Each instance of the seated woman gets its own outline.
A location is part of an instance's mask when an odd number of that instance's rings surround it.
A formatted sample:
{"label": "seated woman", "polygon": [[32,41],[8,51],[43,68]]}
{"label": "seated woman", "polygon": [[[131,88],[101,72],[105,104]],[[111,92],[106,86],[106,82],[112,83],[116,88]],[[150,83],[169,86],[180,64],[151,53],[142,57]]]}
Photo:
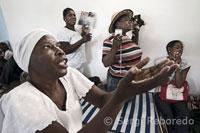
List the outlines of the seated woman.
{"label": "seated woman", "polygon": [[[190,68],[190,65],[188,68],[187,63],[183,61],[181,57],[183,52],[183,45],[181,41],[177,40],[173,40],[167,44],[166,48],[168,55],[168,59],[172,60],[179,65],[178,69],[172,74],[171,81],[176,83],[170,88],[174,89],[171,92],[168,86],[167,88],[168,89],[165,94],[166,98],[166,101],[164,98],[162,94],[162,90],[161,91],[161,92],[156,94],[155,97],[155,103],[158,109],[164,117],[167,127],[169,133],[188,133],[189,129],[188,122],[185,123],[183,119],[188,120],[189,115],[187,107],[187,103],[183,98],[183,89],[184,83],[186,79],[187,74]],[[157,58],[159,59],[155,60],[155,64],[161,60],[164,58]],[[176,93],[176,96],[172,96]],[[168,84],[169,87],[169,84],[171,85],[171,83],[169,83]],[[160,87],[163,89],[165,88]],[[184,90],[187,91],[189,90]]]}
{"label": "seated woman", "polygon": [[12,55],[13,55],[12,51],[9,49],[10,45],[9,41],[3,41],[5,42],[0,42],[0,89],[2,88],[6,88],[6,86],[8,86],[11,82],[15,80],[19,80],[21,73],[23,72],[16,63]]}
{"label": "seated woman", "polygon": [[[174,72],[177,67],[172,61],[166,60],[156,66],[144,69],[140,69],[147,64],[149,60],[149,57],[146,58],[139,63],[138,63],[137,67],[133,67],[121,81],[119,84],[117,89],[111,93],[104,92],[96,86],[78,71],[75,69],[67,67],[67,60],[64,52],[59,48],[60,44],[55,39],[47,30],[35,30],[23,38],[19,43],[14,46],[14,57],[19,66],[26,72],[29,72],[30,76],[30,81],[25,82],[1,97],[0,102],[0,131],[3,133],[32,133],[36,132],[41,133],[64,133],[68,132],[72,133],[79,132],[106,132],[111,125],[112,124],[106,124],[105,119],[109,117],[111,121],[114,120],[124,103],[132,96],[143,93],[163,83],[168,81],[169,76]],[[82,127],[82,113],[79,98],[83,98],[101,109],[99,112],[86,126]]]}

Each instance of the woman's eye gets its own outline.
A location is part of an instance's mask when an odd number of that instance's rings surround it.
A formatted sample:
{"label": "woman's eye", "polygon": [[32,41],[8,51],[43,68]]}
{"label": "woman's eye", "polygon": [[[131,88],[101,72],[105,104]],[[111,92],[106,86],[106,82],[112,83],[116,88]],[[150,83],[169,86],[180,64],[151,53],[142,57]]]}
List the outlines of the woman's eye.
{"label": "woman's eye", "polygon": [[52,48],[48,45],[44,46],[44,49],[48,49]]}
{"label": "woman's eye", "polygon": [[58,42],[57,47],[61,48],[59,47],[61,46],[60,43],[59,44]]}

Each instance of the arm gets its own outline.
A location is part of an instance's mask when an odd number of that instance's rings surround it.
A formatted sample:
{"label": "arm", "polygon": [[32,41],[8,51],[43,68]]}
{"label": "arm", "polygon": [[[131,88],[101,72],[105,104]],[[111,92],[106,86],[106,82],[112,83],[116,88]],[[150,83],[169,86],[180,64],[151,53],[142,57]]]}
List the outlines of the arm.
{"label": "arm", "polygon": [[75,51],[83,44],[91,40],[91,33],[87,33],[89,34],[84,34],[82,39],[81,39],[75,43],[73,44],[69,44],[69,42],[62,42],[64,41],[58,42],[61,44],[60,48],[67,54],[73,53]]}
{"label": "arm", "polygon": [[75,51],[84,43],[82,39],[80,40],[74,44],[70,45],[69,42],[58,42],[61,44],[60,47],[65,53],[65,54],[69,54],[74,52]]}
{"label": "arm", "polygon": [[[190,68],[190,66],[186,68],[182,70],[181,70],[178,68],[175,72],[175,78],[176,86],[177,88],[181,88],[183,85],[186,78],[188,72]],[[181,53],[179,51],[175,51],[172,56],[172,60],[173,59],[175,63],[180,64],[182,60],[181,57]]]}
{"label": "arm", "polygon": [[115,91],[110,92],[106,92],[102,90],[95,85],[93,85],[91,89],[84,98],[84,99],[94,105],[99,108],[102,108],[113,94],[114,92]]}
{"label": "arm", "polygon": [[109,53],[105,56],[102,58],[102,61],[105,67],[111,66],[113,64],[117,51],[117,50],[120,46],[122,42],[122,37],[119,36],[121,35],[116,35],[118,36],[115,36],[113,40],[113,44],[111,49]]}
{"label": "arm", "polygon": [[175,73],[175,78],[176,86],[177,88],[181,88],[182,87],[185,80],[188,72],[190,68],[190,66],[181,71],[179,70],[178,69]]}
{"label": "arm", "polygon": [[[172,65],[172,61],[171,63],[171,67],[169,68],[165,67],[166,65],[170,65],[170,62],[166,63],[165,61],[165,63],[158,66],[154,67],[154,72],[158,69],[157,73],[153,74],[154,78],[139,79],[138,77],[141,77],[141,75],[144,75],[143,70],[136,68],[132,68],[128,73],[120,82],[118,86],[117,90],[110,94],[110,98],[108,100],[97,115],[84,127],[83,127],[81,131],[90,132],[91,132],[98,131],[96,130],[97,128],[99,133],[100,132],[106,132],[112,123],[105,123],[105,119],[106,121],[109,117],[109,120],[113,121],[124,104],[130,97],[146,92],[150,89],[151,89],[168,80],[168,76],[173,73],[173,72],[177,67],[177,65]],[[147,58],[141,62],[136,66],[140,68],[146,64],[148,59]],[[135,81],[136,78],[139,81]],[[162,70],[160,69],[163,68]],[[94,95],[93,98],[95,97]]]}
{"label": "arm", "polygon": [[[84,132],[100,132],[98,133],[106,132],[111,125],[113,121],[116,117],[118,113],[123,106],[126,101],[131,97],[148,91],[153,88],[167,81],[169,76],[172,74],[177,67],[177,65],[172,63],[172,62],[166,60],[166,61],[159,64],[151,68],[154,68],[157,73],[154,73],[153,78],[141,78],[141,75],[145,75],[143,71],[144,70],[139,68],[141,68],[149,62],[149,58],[145,58],[142,62],[138,63],[137,67],[135,67],[131,68],[129,72],[127,74],[120,82],[116,91],[113,92],[108,94],[99,90],[98,87],[94,86],[92,88],[87,94],[85,98],[92,102],[96,105],[97,105],[102,108],[101,109],[95,117],[85,126],[79,131],[80,133]],[[41,133],[47,133],[45,132],[51,133],[55,131],[62,133],[66,133],[67,131],[61,126],[57,123],[52,123],[52,124],[48,126],[48,127],[41,131]],[[102,104],[98,104],[103,100]],[[97,99],[101,97],[101,99],[99,100]],[[99,95],[94,95],[94,94],[98,94]],[[106,123],[106,122],[110,122],[111,123]],[[106,121],[109,120],[111,121]]]}
{"label": "arm", "polygon": [[134,28],[133,32],[131,33],[135,35],[136,36],[132,36],[132,41],[138,45],[139,32],[139,28]]}

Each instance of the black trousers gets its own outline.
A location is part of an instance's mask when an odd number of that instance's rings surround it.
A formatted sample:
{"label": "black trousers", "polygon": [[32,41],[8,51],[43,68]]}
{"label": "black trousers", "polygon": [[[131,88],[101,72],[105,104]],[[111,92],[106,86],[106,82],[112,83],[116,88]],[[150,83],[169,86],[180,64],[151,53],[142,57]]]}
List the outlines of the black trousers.
{"label": "black trousers", "polygon": [[165,124],[167,125],[168,131],[170,133],[188,133],[189,131],[189,114],[187,106],[187,102],[182,102],[168,103],[162,100],[158,94],[155,94],[155,103],[157,108],[161,113],[163,116],[165,120]]}

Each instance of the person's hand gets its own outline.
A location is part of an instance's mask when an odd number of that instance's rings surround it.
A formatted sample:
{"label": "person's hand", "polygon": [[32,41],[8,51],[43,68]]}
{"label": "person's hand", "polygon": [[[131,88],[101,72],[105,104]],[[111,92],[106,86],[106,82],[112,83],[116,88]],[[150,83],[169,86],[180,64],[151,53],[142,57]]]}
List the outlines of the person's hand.
{"label": "person's hand", "polygon": [[171,51],[169,55],[169,59],[173,60],[175,63],[180,64],[181,60],[182,52],[181,50],[175,50]]}
{"label": "person's hand", "polygon": [[89,33],[89,27],[87,25],[83,25],[82,28],[82,36],[83,36]]}
{"label": "person's hand", "polygon": [[122,36],[119,35],[121,34],[117,34],[114,38],[113,40],[113,44],[112,48],[118,49],[120,46],[122,42]]}
{"label": "person's hand", "polygon": [[93,34],[89,33],[82,36],[84,37],[82,38],[84,43],[85,43],[91,40],[92,36],[92,35]]}
{"label": "person's hand", "polygon": [[132,29],[138,31],[139,31],[140,27],[137,21],[138,20],[134,20],[133,22],[132,20]]}
{"label": "person's hand", "polygon": [[[161,71],[161,69],[165,66],[169,64],[165,64],[167,63],[167,59],[163,61],[158,64],[147,68],[141,69],[142,70],[140,74],[139,72],[138,76],[137,74],[134,80],[136,81],[143,80],[145,78],[150,78],[154,76]],[[148,57],[146,58],[135,66],[139,69],[141,68],[149,62],[146,62],[150,59]],[[174,62],[171,61],[169,65],[172,63]]]}
{"label": "person's hand", "polygon": [[175,58],[172,60],[176,61],[174,62],[180,64],[181,60],[181,54],[182,56],[181,52],[177,51],[176,50],[173,54],[173,58]]}
{"label": "person's hand", "polygon": [[118,90],[117,88],[116,93],[119,98],[119,100],[126,100],[133,96],[137,95],[138,94],[144,93],[158,86],[167,82],[168,82],[169,78],[170,75],[177,69],[178,65],[174,63],[175,62],[169,60],[165,60],[155,66],[150,67],[148,68],[142,69],[142,67],[146,65],[149,61],[150,60],[149,57],[147,57],[138,63],[136,67],[131,68],[129,71],[122,80],[121,79],[118,85]]}

